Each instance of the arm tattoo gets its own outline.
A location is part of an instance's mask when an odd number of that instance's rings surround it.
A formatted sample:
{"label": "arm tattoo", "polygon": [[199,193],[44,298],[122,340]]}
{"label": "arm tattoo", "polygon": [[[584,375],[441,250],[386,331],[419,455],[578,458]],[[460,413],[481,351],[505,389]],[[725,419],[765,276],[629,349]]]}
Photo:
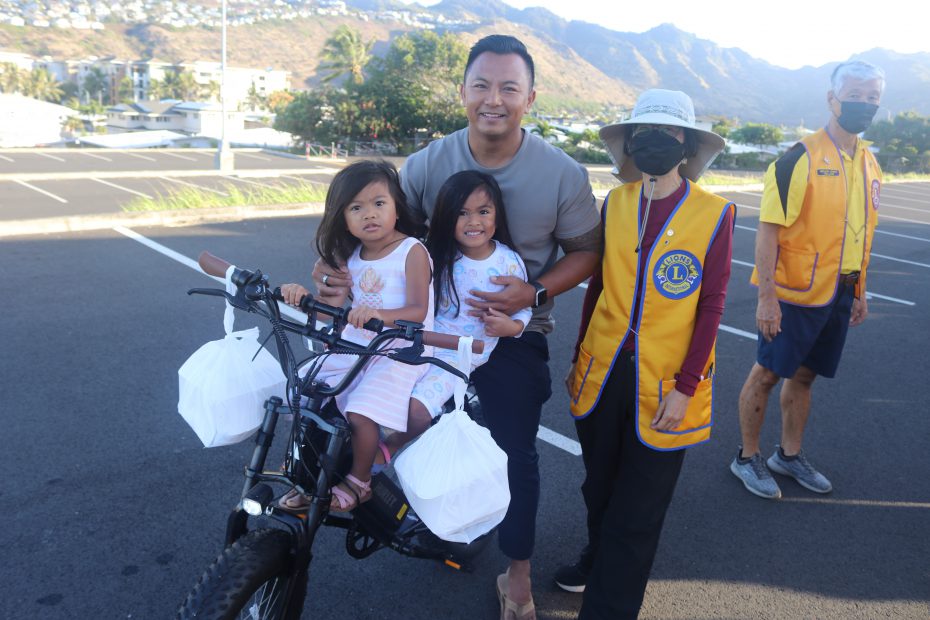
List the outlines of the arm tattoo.
{"label": "arm tattoo", "polygon": [[603,231],[600,224],[584,234],[568,239],[557,239],[558,243],[565,254],[577,251],[585,251],[602,253],[603,243]]}

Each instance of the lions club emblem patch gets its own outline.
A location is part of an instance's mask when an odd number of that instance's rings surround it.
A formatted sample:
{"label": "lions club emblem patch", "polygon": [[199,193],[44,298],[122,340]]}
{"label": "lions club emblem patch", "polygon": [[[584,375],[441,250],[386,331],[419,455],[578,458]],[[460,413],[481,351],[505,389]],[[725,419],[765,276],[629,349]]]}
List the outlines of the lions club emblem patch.
{"label": "lions club emblem patch", "polygon": [[680,299],[688,296],[699,287],[702,277],[702,266],[696,257],[691,253],[681,250],[673,250],[665,254],[658,260],[653,275],[653,282],[659,293],[670,299]]}
{"label": "lions club emblem patch", "polygon": [[876,179],[872,181],[871,188],[871,196],[872,202],[874,209],[878,210],[880,203],[880,182]]}

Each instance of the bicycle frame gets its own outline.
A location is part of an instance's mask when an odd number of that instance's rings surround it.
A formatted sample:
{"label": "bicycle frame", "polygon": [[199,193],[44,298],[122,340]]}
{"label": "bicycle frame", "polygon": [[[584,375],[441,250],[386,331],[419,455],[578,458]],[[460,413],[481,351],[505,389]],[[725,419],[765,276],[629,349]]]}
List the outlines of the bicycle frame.
{"label": "bicycle frame", "polygon": [[[339,335],[346,322],[347,310],[320,303],[308,295],[300,304],[309,317],[303,325],[280,316],[280,292],[269,288],[266,277],[259,272],[234,269],[232,279],[238,288],[235,295],[216,289],[192,289],[188,293],[221,296],[236,308],[263,316],[271,322],[280,364],[288,380],[288,403],[275,396],[264,403],[264,415],[245,475],[240,501],[228,516],[225,543],[228,548],[248,532],[250,514],[245,511],[243,500],[262,483],[282,484],[301,492],[311,500],[306,514],[292,514],[279,508],[274,501],[264,502],[262,515],[284,527],[293,538],[294,557],[289,568],[285,601],[290,601],[295,576],[309,567],[314,539],[322,524],[347,529],[347,550],[353,557],[362,558],[385,546],[408,556],[443,560],[457,568],[461,566],[452,559],[457,551],[465,557],[473,554],[464,551],[483,547],[447,543],[428,548],[413,541],[418,536],[432,535],[420,522],[401,535],[379,522],[376,515],[363,504],[356,509],[353,517],[340,517],[329,514],[330,490],[340,474],[339,465],[350,447],[351,429],[345,418],[334,409],[323,406],[327,399],[344,391],[358,375],[371,355],[385,355],[408,364],[435,364],[467,380],[468,376],[437,358],[424,356],[424,335],[439,336],[423,331],[421,324],[398,321],[397,327],[381,331],[380,325],[365,325],[378,333],[367,346],[340,339]],[[358,355],[358,359],[335,386],[299,378],[298,369],[286,332],[309,338],[333,350]],[[293,414],[294,420],[283,471],[266,471],[265,466],[281,414]],[[318,326],[317,313],[329,315],[333,320],[331,325]],[[387,349],[385,345],[400,340],[411,342],[409,347]],[[303,364],[321,355],[307,357]]]}

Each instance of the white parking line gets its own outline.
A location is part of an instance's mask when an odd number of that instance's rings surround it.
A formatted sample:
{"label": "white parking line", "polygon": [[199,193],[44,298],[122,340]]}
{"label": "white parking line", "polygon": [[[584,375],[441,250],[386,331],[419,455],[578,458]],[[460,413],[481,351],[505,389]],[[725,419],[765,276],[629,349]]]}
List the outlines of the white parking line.
{"label": "white parking line", "polygon": [[8,162],[14,162],[14,160],[5,156],[0,155],[0,159],[2,159]]}
{"label": "white parking line", "polygon": [[124,154],[134,157],[145,160],[154,162],[157,159],[136,153],[128,152]]}
{"label": "white parking line", "polygon": [[876,257],[895,262],[898,262],[906,264],[930,269],[930,264],[922,263],[893,257],[885,255],[872,252],[871,255],[872,257]]}
{"label": "white parking line", "polygon": [[[877,228],[874,233],[904,238],[925,242],[930,242],[930,239],[886,231]],[[736,224],[734,228],[753,232],[757,232],[757,228],[743,225]],[[901,218],[892,218],[891,216],[883,215],[882,218],[895,219],[903,219]],[[921,222],[916,222],[912,220],[904,220],[913,223],[923,223]],[[871,256],[880,256],[873,252]]]}
{"label": "white parking line", "polygon": [[212,188],[195,184],[190,182],[185,181],[175,178],[161,176],[157,178],[167,181],[187,186],[205,191],[210,192],[226,197],[229,195],[228,193]]}
{"label": "white parking line", "polygon": [[114,188],[119,189],[138,196],[149,199],[152,199],[152,197],[144,193],[128,188],[97,178],[92,177],[89,179],[97,182]]}
{"label": "white parking line", "polygon": [[178,158],[183,160],[192,161],[197,161],[196,158],[186,156],[174,153],[168,152],[163,152],[161,154]]}
{"label": "white parking line", "polygon": [[[197,262],[165,246],[143,236],[130,229],[120,226],[111,229],[116,232],[136,241],[155,251],[207,276],[200,268]],[[576,456],[581,454],[580,445],[577,441],[556,432],[544,426],[540,425],[537,435],[539,439]],[[282,305],[281,309],[283,313],[296,320],[306,320],[306,315],[299,312],[292,308]],[[221,278],[208,276],[219,282],[224,282]]]}
{"label": "white parking line", "polygon": [[[904,305],[915,306],[916,302],[879,294],[867,291],[867,298],[876,298]],[[735,259],[731,259],[731,263],[741,266],[752,268],[754,267],[754,263],[747,262]]]}
{"label": "white parking line", "polygon": [[249,153],[245,153],[239,152],[241,153],[236,153],[236,157],[244,157],[256,159],[264,161],[271,161],[271,158],[257,155]]}
{"label": "white parking line", "polygon": [[904,194],[926,196],[930,195],[930,186],[924,183],[919,185],[907,184],[897,183],[899,184],[885,184],[881,190],[883,195],[887,192],[900,192]]}
{"label": "white parking line", "polygon": [[113,160],[109,158],[82,150],[76,151],[87,156],[109,162],[112,162]]}
{"label": "white parking line", "polygon": [[749,339],[753,340],[757,340],[757,334],[731,327],[726,325],[720,324],[719,330]]}
{"label": "white parking line", "polygon": [[56,160],[60,162],[65,162],[66,160],[50,154],[38,152],[34,153],[36,154],[50,159]]}
{"label": "white parking line", "polygon": [[883,200],[880,205],[881,213],[880,217],[883,217],[885,214],[885,209],[891,208],[892,209],[898,209],[917,212],[919,213],[930,214],[930,210],[918,208],[902,206],[901,205],[893,204]]}
{"label": "white parking line", "polygon": [[39,188],[34,186],[29,183],[24,181],[16,180],[15,182],[28,188],[52,198],[62,203],[67,203],[68,201],[61,197]]}

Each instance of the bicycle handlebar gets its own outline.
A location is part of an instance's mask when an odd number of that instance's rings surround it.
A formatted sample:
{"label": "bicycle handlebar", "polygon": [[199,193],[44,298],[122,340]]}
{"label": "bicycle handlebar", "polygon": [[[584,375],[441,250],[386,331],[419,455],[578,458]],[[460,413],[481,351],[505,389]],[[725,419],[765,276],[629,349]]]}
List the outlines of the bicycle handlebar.
{"label": "bicycle handlebar", "polygon": [[[209,275],[224,278],[229,268],[233,264],[204,250],[198,258],[198,263],[203,271]],[[313,311],[342,319],[348,314],[347,310],[323,303],[314,299],[312,295],[307,295],[301,300],[300,309],[308,314]],[[459,337],[451,334],[422,330],[422,341],[424,345],[453,350],[457,350]],[[232,281],[239,286],[246,285],[254,274],[245,270],[235,269],[232,275]],[[484,349],[484,342],[480,340],[474,340],[472,344],[472,353],[481,354]],[[374,325],[373,320],[366,324],[366,328],[372,327],[371,331],[380,332],[384,322],[376,321],[382,325]],[[276,293],[276,298],[280,301],[280,295]]]}

